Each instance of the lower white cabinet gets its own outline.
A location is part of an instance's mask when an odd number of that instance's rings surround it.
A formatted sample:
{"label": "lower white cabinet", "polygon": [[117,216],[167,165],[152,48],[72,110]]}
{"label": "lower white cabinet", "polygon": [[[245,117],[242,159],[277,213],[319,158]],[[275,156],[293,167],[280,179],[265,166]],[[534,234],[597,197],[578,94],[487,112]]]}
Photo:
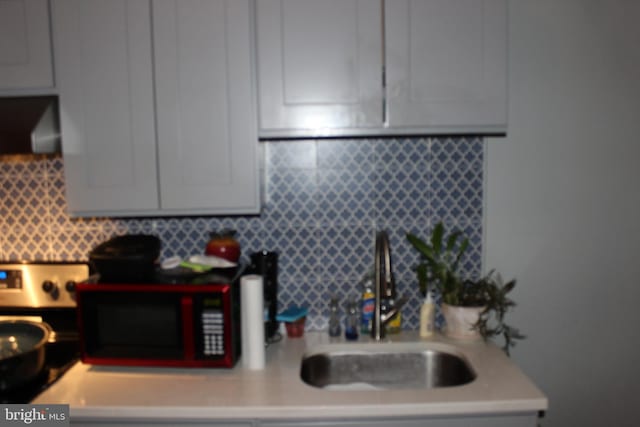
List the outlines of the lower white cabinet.
{"label": "lower white cabinet", "polygon": [[70,214],[81,216],[125,216],[257,213],[260,209],[254,86],[252,72],[252,13],[250,0],[52,0],[53,30],[61,114],[67,198]]}
{"label": "lower white cabinet", "polygon": [[226,421],[213,419],[207,422],[199,421],[183,421],[179,419],[132,422],[125,420],[114,420],[110,419],[86,421],[71,419],[71,425],[78,427],[100,426],[104,427],[111,426],[127,427],[168,426],[201,427],[205,426],[216,427],[387,427],[391,426],[397,427],[538,427],[538,417],[536,413],[520,414],[462,416],[445,416],[414,418],[375,418],[364,420],[303,420],[269,421],[265,420],[241,421]]}
{"label": "lower white cabinet", "polygon": [[537,414],[521,414],[499,415],[469,416],[446,416],[415,418],[386,418],[362,420],[309,421],[262,422],[258,425],[261,427],[386,427],[390,426],[399,427],[535,427],[539,424]]}
{"label": "lower white cabinet", "polygon": [[77,421],[72,418],[70,424],[74,427],[130,427],[215,427],[257,427],[258,425],[251,422],[242,422],[210,421],[205,422],[201,421],[186,422],[178,420],[158,420],[151,422],[144,421],[138,422],[132,422],[124,420],[90,421]]}

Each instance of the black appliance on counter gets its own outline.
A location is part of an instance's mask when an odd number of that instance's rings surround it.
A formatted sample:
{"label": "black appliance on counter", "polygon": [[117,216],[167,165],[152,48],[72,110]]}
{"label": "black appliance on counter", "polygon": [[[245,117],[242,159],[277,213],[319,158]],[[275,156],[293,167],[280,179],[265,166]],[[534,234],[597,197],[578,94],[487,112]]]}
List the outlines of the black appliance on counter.
{"label": "black appliance on counter", "polygon": [[90,252],[89,259],[92,266],[100,276],[100,280],[104,282],[119,283],[127,282],[134,283],[157,282],[156,273],[158,269],[161,246],[161,242],[158,236],[142,234],[126,234],[124,235],[116,236],[100,244]]}
{"label": "black appliance on counter", "polygon": [[142,281],[129,280],[123,275],[118,282],[112,281],[113,276],[108,275],[105,281],[98,273],[88,280],[77,285],[76,291],[81,358],[83,362],[97,365],[231,368],[240,357],[240,305],[239,280],[244,271],[242,267],[224,269],[216,269],[206,273],[196,274],[179,270],[174,271],[157,269],[153,276]]}
{"label": "black appliance on counter", "polygon": [[[240,266],[238,270],[234,269],[224,269],[216,270],[215,276],[199,276],[184,269],[164,270],[159,269],[159,260],[161,249],[161,241],[157,236],[144,234],[127,234],[114,237],[100,244],[89,253],[89,261],[99,276],[94,282],[117,284],[129,283],[145,284],[190,284],[192,279],[199,283],[233,283],[238,287],[240,274],[257,274],[263,277],[265,321],[265,338],[267,342],[273,342],[278,340],[278,333],[279,323],[276,319],[278,311],[278,253],[264,250],[250,254],[250,266]],[[233,301],[237,308],[239,301]]]}
{"label": "black appliance on counter", "polygon": [[0,403],[29,403],[67,372],[79,359],[79,340],[76,316],[75,288],[77,283],[87,278],[90,273],[88,264],[84,263],[4,262],[0,262],[0,322],[9,323],[13,320],[26,320],[46,323],[52,330],[44,349],[44,365],[33,378],[20,382],[3,383],[3,379],[9,376],[1,370],[7,359],[0,360]]}
{"label": "black appliance on counter", "polygon": [[204,273],[197,273],[182,267],[165,270],[158,267],[161,243],[156,235],[130,234],[115,237],[99,245],[90,252],[89,259],[97,274],[77,286],[78,323],[80,335],[81,360],[86,363],[106,365],[193,367],[233,367],[241,354],[240,295],[240,277],[245,274],[261,274],[264,279],[265,336],[267,342],[277,341],[277,253],[263,251],[251,255],[251,266],[241,265],[230,268],[217,268]]}

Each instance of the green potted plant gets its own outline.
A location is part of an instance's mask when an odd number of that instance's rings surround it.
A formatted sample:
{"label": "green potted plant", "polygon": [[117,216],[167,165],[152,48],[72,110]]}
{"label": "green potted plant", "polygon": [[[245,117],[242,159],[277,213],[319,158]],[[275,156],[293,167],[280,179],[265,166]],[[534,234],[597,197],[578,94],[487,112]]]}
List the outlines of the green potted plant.
{"label": "green potted plant", "polygon": [[420,253],[420,262],[415,268],[421,292],[425,294],[430,287],[434,287],[440,294],[442,299],[441,311],[445,319],[445,334],[457,338],[466,338],[481,337],[485,340],[495,336],[502,336],[504,340],[504,349],[508,354],[510,347],[516,344],[514,340],[524,338],[518,330],[506,324],[504,320],[506,314],[515,304],[508,296],[515,286],[515,279],[503,284],[501,276],[493,271],[478,279],[463,278],[460,274],[459,269],[462,258],[469,246],[469,241],[459,230],[445,236],[444,225],[440,222],[435,226],[428,242],[410,233],[406,234],[408,241]]}

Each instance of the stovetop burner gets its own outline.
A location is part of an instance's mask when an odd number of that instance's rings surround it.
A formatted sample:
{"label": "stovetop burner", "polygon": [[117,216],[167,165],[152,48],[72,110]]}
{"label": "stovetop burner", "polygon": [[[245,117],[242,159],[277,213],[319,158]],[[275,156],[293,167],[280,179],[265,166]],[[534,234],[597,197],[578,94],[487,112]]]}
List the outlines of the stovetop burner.
{"label": "stovetop burner", "polygon": [[78,341],[67,341],[63,342],[47,343],[45,350],[46,352],[45,365],[41,372],[35,378],[28,382],[7,390],[0,391],[0,403],[6,404],[27,403],[31,401],[42,392],[52,385],[70,369],[79,359],[79,346]]}
{"label": "stovetop burner", "polygon": [[85,280],[90,275],[87,263],[56,263],[0,262],[0,317],[7,319],[26,319],[46,322],[53,330],[53,339],[45,345],[45,366],[34,379],[5,390],[0,390],[0,403],[28,403],[63,376],[80,358],[78,333],[76,317],[75,283]]}

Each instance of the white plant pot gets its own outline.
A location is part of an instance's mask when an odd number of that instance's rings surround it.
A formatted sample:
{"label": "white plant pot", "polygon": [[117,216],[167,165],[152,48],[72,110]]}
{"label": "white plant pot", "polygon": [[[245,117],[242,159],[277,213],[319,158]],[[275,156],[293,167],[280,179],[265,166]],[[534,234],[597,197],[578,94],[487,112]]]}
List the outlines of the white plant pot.
{"label": "white plant pot", "polygon": [[486,307],[471,307],[453,306],[443,303],[441,306],[441,311],[445,320],[445,324],[444,333],[446,336],[458,339],[480,339],[481,336],[478,330],[474,330],[473,327],[477,322],[481,313]]}

